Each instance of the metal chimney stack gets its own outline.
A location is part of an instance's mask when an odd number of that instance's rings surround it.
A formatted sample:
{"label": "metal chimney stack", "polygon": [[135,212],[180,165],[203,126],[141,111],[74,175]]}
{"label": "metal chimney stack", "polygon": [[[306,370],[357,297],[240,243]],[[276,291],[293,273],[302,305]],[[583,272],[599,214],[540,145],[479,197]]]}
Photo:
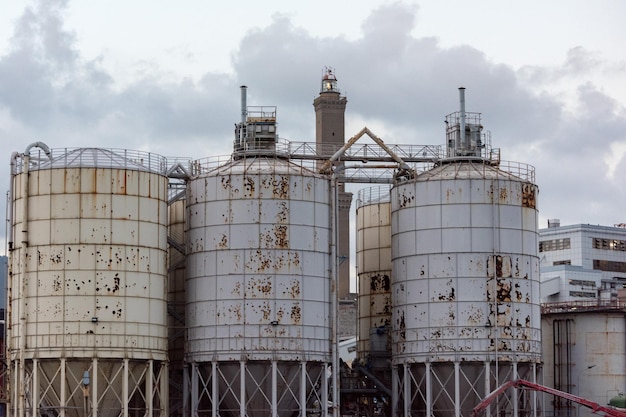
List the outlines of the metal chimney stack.
{"label": "metal chimney stack", "polygon": [[241,124],[245,124],[247,116],[247,86],[243,85],[239,88],[241,88]]}
{"label": "metal chimney stack", "polygon": [[465,132],[466,121],[465,100],[465,87],[459,87],[460,107],[460,146],[465,150],[469,148],[469,144],[467,142],[467,136]]}

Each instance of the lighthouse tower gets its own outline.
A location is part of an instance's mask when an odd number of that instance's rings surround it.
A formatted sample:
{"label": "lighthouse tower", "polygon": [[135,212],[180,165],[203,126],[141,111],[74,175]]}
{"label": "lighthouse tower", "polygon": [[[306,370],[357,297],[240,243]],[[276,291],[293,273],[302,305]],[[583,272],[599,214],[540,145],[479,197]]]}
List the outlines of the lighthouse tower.
{"label": "lighthouse tower", "polygon": [[[346,97],[341,95],[337,83],[337,79],[332,69],[326,68],[322,77],[320,94],[314,101],[316,117],[316,143],[318,147],[318,151],[328,158],[345,143],[345,110],[347,102]],[[350,262],[349,215],[352,198],[352,193],[345,191],[344,185],[340,183],[338,199],[338,243],[337,247],[338,265],[338,294],[341,300],[347,298],[350,292]]]}

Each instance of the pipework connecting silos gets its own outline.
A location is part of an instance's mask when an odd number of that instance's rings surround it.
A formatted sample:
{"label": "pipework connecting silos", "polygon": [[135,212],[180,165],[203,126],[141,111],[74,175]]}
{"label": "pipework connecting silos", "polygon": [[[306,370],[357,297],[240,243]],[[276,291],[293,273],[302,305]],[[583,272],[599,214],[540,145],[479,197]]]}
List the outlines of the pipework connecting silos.
{"label": "pipework connecting silos", "polygon": [[[526,164],[500,162],[481,132],[480,113],[465,113],[463,92],[461,88],[461,111],[447,116],[448,157],[414,179],[394,186],[391,191],[392,217],[392,249],[393,351],[395,410],[400,415],[467,416],[484,396],[506,381],[519,378],[536,382],[541,358],[540,333],[539,276],[537,249],[537,187],[534,183],[534,169]],[[536,415],[539,407],[535,395],[511,390],[510,394],[488,410],[489,415]]]}
{"label": "pipework connecting silos", "polygon": [[14,153],[11,163],[11,257],[9,331],[12,382],[11,415],[117,416],[135,412],[144,415],[167,415],[167,326],[166,322],[167,182],[164,158],[145,152],[88,148],[52,151],[44,144],[38,142],[28,147],[23,154]]}
{"label": "pipework connecting silos", "polygon": [[187,207],[188,220],[187,247],[187,345],[186,356],[189,385],[188,405],[191,415],[250,416],[303,416],[322,412],[329,398],[327,376],[331,353],[331,188],[329,179],[283,157],[276,132],[276,109],[272,107],[245,107],[245,87],[242,87],[242,121],[237,127],[234,151],[230,162],[217,166],[199,160],[188,184]]}

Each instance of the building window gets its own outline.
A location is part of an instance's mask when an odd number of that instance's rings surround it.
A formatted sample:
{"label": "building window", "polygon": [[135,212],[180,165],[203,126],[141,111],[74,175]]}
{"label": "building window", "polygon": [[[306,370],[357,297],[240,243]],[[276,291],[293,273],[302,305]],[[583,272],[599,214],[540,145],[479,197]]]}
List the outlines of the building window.
{"label": "building window", "polygon": [[597,286],[596,285],[595,281],[585,280],[580,280],[570,279],[569,281],[569,285],[575,286],[588,287],[594,288]]}
{"label": "building window", "polygon": [[562,265],[571,265],[571,260],[563,260],[561,261],[555,261],[553,262],[553,266]]}
{"label": "building window", "polygon": [[595,292],[575,291],[570,291],[569,294],[572,297],[594,298],[596,297],[596,293]]}
{"label": "building window", "polygon": [[593,269],[598,270],[614,272],[626,273],[626,262],[611,261],[603,260],[593,260]]}
{"label": "building window", "polygon": [[556,250],[570,249],[571,247],[570,242],[570,238],[563,238],[561,239],[556,239],[544,241],[539,241],[539,252],[555,251]]}
{"label": "building window", "polygon": [[594,249],[611,250],[622,251],[626,251],[626,241],[622,240],[608,239],[596,238],[592,238],[592,246]]}

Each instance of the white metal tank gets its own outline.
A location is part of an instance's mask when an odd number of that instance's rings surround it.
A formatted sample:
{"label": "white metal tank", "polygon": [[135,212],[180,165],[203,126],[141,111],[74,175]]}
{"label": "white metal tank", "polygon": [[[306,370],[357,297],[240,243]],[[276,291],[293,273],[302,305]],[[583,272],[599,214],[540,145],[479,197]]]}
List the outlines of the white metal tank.
{"label": "white metal tank", "polygon": [[358,337],[357,350],[359,358],[365,358],[372,354],[384,354],[391,351],[389,336],[392,306],[391,299],[391,205],[389,191],[389,186],[376,186],[359,190],[357,199],[356,220],[357,227],[356,254],[358,277]]}
{"label": "white metal tank", "polygon": [[[16,377],[12,407],[21,413],[34,406],[55,414],[83,415],[84,408],[98,407],[100,416],[117,415],[129,407],[148,410],[164,405],[161,389],[139,397],[138,393],[158,387],[160,377],[166,382],[167,336],[166,316],[167,200],[167,178],[164,174],[165,160],[161,157],[145,152],[91,148],[51,151],[42,143],[30,146],[24,154],[15,154],[12,161],[11,234],[10,356]],[[90,392],[90,397],[85,400],[83,388]]]}
{"label": "white metal tank", "polygon": [[[192,393],[194,413],[206,409],[226,415],[267,415],[273,411],[285,416],[324,403],[315,386],[325,387],[326,368],[331,358],[331,191],[329,179],[287,160],[255,153],[220,166],[207,173],[192,177],[188,185],[187,206],[188,217],[187,292],[187,361],[192,363],[192,385],[208,378],[219,401],[212,401],[207,392]],[[204,172],[209,168],[199,162],[198,169]]]}
{"label": "white metal tank", "polygon": [[[623,392],[626,385],[626,322],[624,318],[623,306],[618,303],[599,303],[579,302],[547,304],[543,307],[542,323],[544,372],[543,384],[584,398],[600,404],[608,404],[611,399]],[[555,415],[563,415],[590,416],[595,415],[592,411],[564,399],[555,397],[554,401],[546,402],[546,412]]]}
{"label": "white metal tank", "polygon": [[481,162],[450,162],[422,174],[415,181],[395,186],[392,190],[394,301],[396,327],[394,331],[395,359],[420,362],[445,361],[489,361],[497,351],[499,360],[536,361],[540,353],[540,332],[539,291],[535,200],[537,192],[535,185],[498,168]]}
{"label": "white metal tank", "polygon": [[[391,190],[392,218],[392,361],[398,371],[396,391],[400,393],[397,405],[405,415],[448,415],[458,417],[471,414],[473,407],[487,394],[504,382],[518,378],[537,381],[541,358],[541,318],[540,314],[537,203],[538,188],[534,183],[534,167],[525,164],[500,161],[498,150],[490,147],[488,135],[483,134],[480,113],[465,113],[464,89],[460,89],[462,111],[446,116],[448,156],[415,178],[395,185]],[[537,397],[533,394],[517,398],[512,394],[498,402],[497,409],[488,410],[488,415],[527,415],[537,409]]]}
{"label": "white metal tank", "polygon": [[[392,216],[393,312],[393,363],[404,365],[404,371],[423,381],[428,374],[437,375],[431,387],[419,386],[420,390],[430,392],[444,391],[457,400],[458,413],[465,415],[485,393],[485,383],[495,388],[501,378],[523,375],[532,380],[536,377],[535,367],[541,360],[539,291],[539,273],[537,251],[537,188],[532,182],[532,168],[519,163],[507,171],[482,160],[449,160],[411,181],[394,186],[391,191]],[[443,412],[449,404],[435,400],[430,404],[409,406]],[[437,381],[447,381],[449,385],[436,386]],[[462,401],[457,392],[465,393]]]}

